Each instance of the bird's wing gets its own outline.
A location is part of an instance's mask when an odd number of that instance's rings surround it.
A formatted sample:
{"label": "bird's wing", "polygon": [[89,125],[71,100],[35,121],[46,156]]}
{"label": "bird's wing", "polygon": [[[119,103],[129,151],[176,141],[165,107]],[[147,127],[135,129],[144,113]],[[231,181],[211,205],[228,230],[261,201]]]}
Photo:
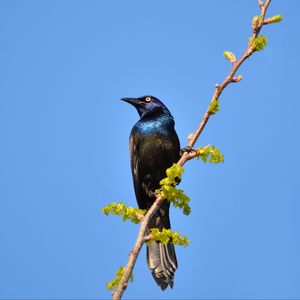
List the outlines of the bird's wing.
{"label": "bird's wing", "polygon": [[141,200],[143,197],[143,193],[142,186],[140,180],[139,156],[140,144],[140,138],[138,134],[134,130],[131,132],[130,139],[130,157],[132,174],[134,185],[135,193],[139,208],[145,209],[143,208],[145,208]]}

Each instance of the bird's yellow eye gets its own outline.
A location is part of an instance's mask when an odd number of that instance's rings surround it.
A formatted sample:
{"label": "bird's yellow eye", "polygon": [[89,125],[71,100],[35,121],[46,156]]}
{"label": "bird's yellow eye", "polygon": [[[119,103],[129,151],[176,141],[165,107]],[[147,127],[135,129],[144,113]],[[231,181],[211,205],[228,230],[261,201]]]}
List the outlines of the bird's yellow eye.
{"label": "bird's yellow eye", "polygon": [[151,97],[146,97],[145,100],[146,102],[150,102],[151,101]]}

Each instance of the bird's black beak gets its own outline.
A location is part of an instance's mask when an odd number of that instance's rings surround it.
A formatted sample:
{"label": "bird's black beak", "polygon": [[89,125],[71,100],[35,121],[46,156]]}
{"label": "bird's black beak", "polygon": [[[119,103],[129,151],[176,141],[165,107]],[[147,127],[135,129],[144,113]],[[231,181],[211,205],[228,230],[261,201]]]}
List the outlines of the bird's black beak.
{"label": "bird's black beak", "polygon": [[136,98],[121,98],[121,100],[126,102],[136,107],[138,107],[142,102],[140,99]]}

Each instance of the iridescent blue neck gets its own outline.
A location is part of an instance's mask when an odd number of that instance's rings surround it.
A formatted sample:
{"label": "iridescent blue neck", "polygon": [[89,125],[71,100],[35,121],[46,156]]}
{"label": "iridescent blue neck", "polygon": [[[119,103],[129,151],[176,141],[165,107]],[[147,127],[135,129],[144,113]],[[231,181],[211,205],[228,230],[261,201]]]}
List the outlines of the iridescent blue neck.
{"label": "iridescent blue neck", "polygon": [[134,126],[136,130],[140,132],[152,134],[161,133],[169,129],[173,129],[174,127],[174,122],[173,118],[171,114],[159,114],[155,116],[148,116],[146,115],[141,118]]}

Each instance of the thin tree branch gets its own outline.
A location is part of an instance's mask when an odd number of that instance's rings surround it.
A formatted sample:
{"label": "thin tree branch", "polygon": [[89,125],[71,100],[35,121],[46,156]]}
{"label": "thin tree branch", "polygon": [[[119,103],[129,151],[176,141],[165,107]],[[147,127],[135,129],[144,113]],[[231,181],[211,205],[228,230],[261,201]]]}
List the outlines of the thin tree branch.
{"label": "thin tree branch", "polygon": [[[148,239],[145,237],[149,223],[152,218],[161,205],[164,200],[159,194],[155,201],[144,217],[142,217],[140,227],[139,233],[133,248],[129,255],[128,261],[121,279],[113,295],[113,300],[120,300],[126,288],[139,253],[144,243]],[[241,77],[234,77],[237,71],[244,61],[252,55],[255,51],[254,41],[258,36],[261,29],[265,24],[264,21],[266,12],[271,0],[266,0],[265,2],[258,0],[261,11],[260,17],[258,19],[257,24],[253,25],[253,33],[251,38],[251,42],[239,60],[233,62],[232,67],[227,76],[221,84],[221,85],[216,84],[214,92],[210,102],[210,105],[214,100],[218,100],[225,88],[231,83],[237,82],[241,80]],[[209,106],[204,115],[201,122],[195,132],[189,135],[188,142],[188,147],[193,147],[206,125],[212,113],[210,111]],[[198,156],[197,151],[192,151],[190,152],[184,152],[177,164],[183,166],[188,161]]]}

